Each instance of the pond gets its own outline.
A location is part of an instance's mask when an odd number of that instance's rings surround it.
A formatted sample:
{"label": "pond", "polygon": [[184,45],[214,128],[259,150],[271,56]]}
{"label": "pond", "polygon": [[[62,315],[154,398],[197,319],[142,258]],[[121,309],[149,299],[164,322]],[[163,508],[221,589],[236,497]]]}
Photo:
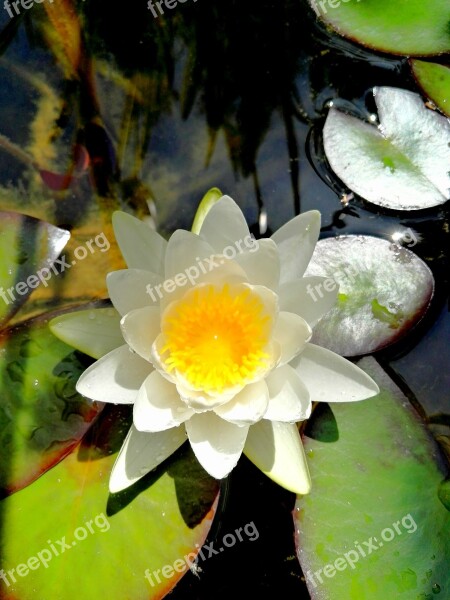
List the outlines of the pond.
{"label": "pond", "polygon": [[[246,598],[255,595],[336,600],[394,598],[425,600],[450,597],[449,368],[450,33],[450,10],[445,0],[398,0],[394,6],[386,0],[262,0],[249,2],[190,0],[137,1],[7,0],[0,8],[0,498],[0,597],[6,600],[97,598],[102,593],[115,600],[171,597],[176,600]],[[277,375],[267,381],[270,411],[253,418],[238,466],[217,477],[198,445],[215,443],[209,406],[242,379],[248,387],[260,383],[256,374],[271,351]],[[136,324],[133,310],[162,301],[161,341],[145,346],[153,312]],[[170,399],[173,419],[156,428],[160,406],[143,406],[143,387]],[[296,402],[305,401],[295,418],[283,418],[272,396],[291,397],[284,387],[295,387]],[[273,345],[258,313],[276,317],[294,313]],[[231,343],[249,356],[239,373],[216,367],[228,360]],[[247,431],[250,426],[227,411],[214,403],[214,417]],[[283,366],[284,349],[275,361],[276,343],[294,344],[289,336],[304,336]],[[152,466],[142,458],[152,435],[163,453]],[[294,466],[305,487],[290,482],[292,448],[305,448]],[[108,368],[92,370],[108,352],[116,352],[113,383]],[[113,473],[123,468],[124,486],[109,475],[125,440]],[[187,423],[204,421],[200,442]],[[293,262],[304,285],[288,281]],[[216,453],[223,456],[226,434],[217,441]],[[200,336],[215,332],[213,346]],[[278,293],[282,307],[270,308]],[[341,362],[323,348],[349,359]],[[167,278],[156,274],[158,260]],[[223,276],[231,282],[218,292]],[[194,317],[182,319],[195,304]]]}

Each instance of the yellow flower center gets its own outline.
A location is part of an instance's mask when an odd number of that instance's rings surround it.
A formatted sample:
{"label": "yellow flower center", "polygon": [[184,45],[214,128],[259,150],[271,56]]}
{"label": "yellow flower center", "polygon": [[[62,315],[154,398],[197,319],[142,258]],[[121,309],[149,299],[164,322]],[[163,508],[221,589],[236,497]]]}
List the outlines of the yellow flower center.
{"label": "yellow flower center", "polygon": [[186,379],[194,389],[209,392],[220,392],[230,387],[244,384],[252,379],[267,363],[269,356],[265,350],[269,341],[271,317],[267,314],[263,303],[258,295],[246,287],[225,285],[221,288],[217,288],[212,285],[206,285],[191,290],[173,307],[163,321],[162,330],[166,342],[162,350],[164,355],[167,351],[169,356],[163,360],[169,372],[175,370]]}

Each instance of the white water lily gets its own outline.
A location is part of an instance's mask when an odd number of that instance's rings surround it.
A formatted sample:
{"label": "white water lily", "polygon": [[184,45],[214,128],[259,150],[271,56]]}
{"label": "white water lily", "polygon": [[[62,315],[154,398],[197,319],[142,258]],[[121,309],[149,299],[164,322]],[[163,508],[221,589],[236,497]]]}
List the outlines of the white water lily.
{"label": "white water lily", "polygon": [[111,301],[120,315],[121,336],[103,322],[81,336],[79,312],[52,325],[54,333],[83,350],[92,343],[97,357],[102,338],[109,351],[81,375],[76,388],[81,394],[97,401],[133,404],[133,423],[116,461],[109,481],[112,493],[128,487],[167,458],[188,438],[196,457],[207,472],[218,480],[230,474],[243,452],[266,474],[287,489],[303,495],[310,490],[310,478],[296,422],[309,418],[312,401],[358,401],[378,394],[378,386],[361,369],[334,353],[309,343],[314,325],[334,305],[336,294],[327,293],[313,300],[307,292],[307,285],[318,285],[326,278],[303,276],[318,239],[321,214],[314,210],[292,219],[269,239],[253,240],[241,210],[231,198],[224,196],[211,207],[196,233],[178,229],[167,242],[160,235],[126,213],[114,213],[113,222],[117,240],[129,268],[108,274],[107,282]]}

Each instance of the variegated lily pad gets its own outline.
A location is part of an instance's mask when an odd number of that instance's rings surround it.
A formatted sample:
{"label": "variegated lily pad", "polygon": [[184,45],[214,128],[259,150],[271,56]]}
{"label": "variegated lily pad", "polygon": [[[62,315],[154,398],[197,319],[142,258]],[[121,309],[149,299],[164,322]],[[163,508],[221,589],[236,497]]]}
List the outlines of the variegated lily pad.
{"label": "variegated lily pad", "polygon": [[337,283],[339,287],[338,302],[314,328],[312,342],[345,356],[354,356],[369,353],[391,344],[407,333],[425,313],[434,292],[434,279],[428,266],[410,250],[395,243],[371,236],[350,235],[320,240],[305,274],[328,277],[328,283],[310,288],[309,293],[312,299],[317,301],[328,293],[335,293]]}

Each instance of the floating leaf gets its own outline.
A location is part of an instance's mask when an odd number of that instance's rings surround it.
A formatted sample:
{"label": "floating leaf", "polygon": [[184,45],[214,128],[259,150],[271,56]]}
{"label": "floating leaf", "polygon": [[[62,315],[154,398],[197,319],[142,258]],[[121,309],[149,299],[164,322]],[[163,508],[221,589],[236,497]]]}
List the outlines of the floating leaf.
{"label": "floating leaf", "polygon": [[412,600],[432,599],[439,589],[443,598],[450,598],[450,548],[448,541],[450,534],[450,513],[439,498],[439,488],[447,469],[436,444],[403,394],[386,375],[373,358],[364,358],[358,365],[376,380],[382,391],[377,397],[358,403],[335,403],[326,411],[314,414],[304,441],[312,478],[312,494],[298,499],[294,519],[297,529],[298,554],[312,600],[378,600],[382,598]]}
{"label": "floating leaf", "polygon": [[48,329],[48,319],[34,319],[3,331],[0,337],[0,394],[1,398],[0,413],[0,496],[16,491],[27,485],[60,460],[78,443],[102,408],[102,405],[81,397],[75,390],[76,381],[88,365],[78,353],[54,336]]}
{"label": "floating leaf", "polygon": [[432,55],[450,51],[450,33],[448,27],[450,16],[448,0],[429,0],[425,3],[421,0],[399,0],[394,3],[389,0],[309,0],[310,5],[319,17],[339,33],[371,48],[396,54],[409,55]]}
{"label": "floating leaf", "polygon": [[429,99],[446,115],[450,117],[450,68],[444,65],[418,60],[410,60],[413,73],[417,81]]}
{"label": "floating leaf", "polygon": [[335,281],[339,286],[338,303],[314,326],[312,342],[345,356],[354,356],[369,353],[391,344],[407,333],[423,316],[431,300],[434,289],[433,275],[427,265],[410,250],[395,243],[371,236],[349,235],[319,240],[305,275],[326,276],[329,282],[310,287],[307,292],[314,301],[318,301],[328,294],[335,293],[336,288]]}
{"label": "floating leaf", "polygon": [[20,493],[9,497],[0,504],[0,512],[5,520],[2,527],[3,569],[16,569],[15,582],[9,574],[0,584],[0,595],[22,600],[105,597],[109,600],[162,599],[190,567],[211,526],[217,502],[218,482],[206,474],[187,445],[156,471],[149,474],[136,485],[119,494],[108,495],[108,480],[117,451],[130,424],[131,412],[127,406],[125,411],[114,407],[110,411],[105,410],[81,447],[44,476]]}
{"label": "floating leaf", "polygon": [[70,237],[70,233],[43,221],[28,216],[10,212],[0,212],[0,326],[12,317],[37,286],[48,285],[47,282],[52,275],[51,265],[62,251]]}
{"label": "floating leaf", "polygon": [[442,204],[450,198],[450,124],[448,120],[434,111],[427,109],[418,95],[405,90],[395,88],[381,87],[373,90],[378,109],[380,122],[379,128],[331,108],[324,127],[324,141],[325,153],[332,168],[343,182],[355,192],[370,202],[387,208],[405,210],[424,209]]}

